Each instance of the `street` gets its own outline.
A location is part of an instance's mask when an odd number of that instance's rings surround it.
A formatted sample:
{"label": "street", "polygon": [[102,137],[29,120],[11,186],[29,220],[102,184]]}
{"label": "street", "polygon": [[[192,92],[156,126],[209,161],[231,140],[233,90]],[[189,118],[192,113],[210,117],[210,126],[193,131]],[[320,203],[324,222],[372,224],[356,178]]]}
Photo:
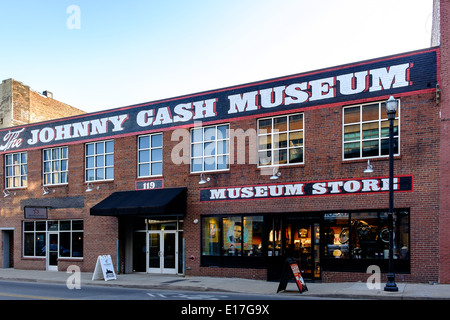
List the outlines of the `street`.
{"label": "street", "polygon": [[318,299],[294,294],[279,294],[269,295],[247,294],[225,292],[174,290],[146,289],[125,288],[121,287],[97,286],[88,285],[82,286],[80,290],[75,289],[69,290],[66,285],[42,283],[26,282],[0,281],[0,300],[160,300],[184,300],[188,301],[199,300],[280,300],[293,300]]}

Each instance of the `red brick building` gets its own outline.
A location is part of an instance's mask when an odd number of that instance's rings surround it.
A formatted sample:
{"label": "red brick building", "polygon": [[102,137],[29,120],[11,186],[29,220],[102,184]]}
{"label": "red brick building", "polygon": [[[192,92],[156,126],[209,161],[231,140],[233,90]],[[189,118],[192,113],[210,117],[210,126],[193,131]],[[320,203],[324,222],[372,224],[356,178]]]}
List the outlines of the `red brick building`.
{"label": "red brick building", "polygon": [[[69,265],[77,265],[84,271],[93,271],[98,255],[109,254],[120,272],[137,272],[238,277],[279,280],[282,266],[288,257],[299,260],[304,278],[325,281],[366,280],[368,267],[377,267],[385,274],[388,268],[388,241],[386,234],[388,203],[388,127],[385,101],[392,95],[399,103],[394,124],[395,167],[394,171],[395,215],[394,264],[397,281],[449,283],[448,239],[443,222],[448,219],[445,181],[448,143],[445,121],[449,98],[445,91],[448,66],[443,61],[448,47],[436,47],[367,61],[111,110],[0,130],[1,175],[4,185],[0,211],[0,227],[3,245],[0,265],[19,269],[66,270]],[[448,9],[445,4],[441,6],[441,26],[448,22]]]}

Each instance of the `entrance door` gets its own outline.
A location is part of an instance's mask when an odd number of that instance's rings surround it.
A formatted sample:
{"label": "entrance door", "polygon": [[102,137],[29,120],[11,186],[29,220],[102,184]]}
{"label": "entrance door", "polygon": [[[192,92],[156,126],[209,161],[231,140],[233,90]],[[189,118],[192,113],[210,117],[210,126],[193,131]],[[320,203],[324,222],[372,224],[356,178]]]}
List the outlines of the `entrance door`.
{"label": "entrance door", "polygon": [[177,273],[178,257],[178,243],[177,239],[178,235],[176,231],[149,231],[147,235],[147,273],[158,273],[175,274]]}
{"label": "entrance door", "polygon": [[47,254],[46,256],[47,266],[47,270],[50,271],[58,271],[58,265],[59,249],[58,251],[59,245],[59,237],[58,233],[48,233],[47,243],[46,245],[47,251],[46,249]]}
{"label": "entrance door", "polygon": [[320,279],[320,224],[316,223],[300,221],[296,222],[288,223],[286,233],[286,251],[287,255],[299,261],[299,265],[301,269],[302,275],[305,279]]}

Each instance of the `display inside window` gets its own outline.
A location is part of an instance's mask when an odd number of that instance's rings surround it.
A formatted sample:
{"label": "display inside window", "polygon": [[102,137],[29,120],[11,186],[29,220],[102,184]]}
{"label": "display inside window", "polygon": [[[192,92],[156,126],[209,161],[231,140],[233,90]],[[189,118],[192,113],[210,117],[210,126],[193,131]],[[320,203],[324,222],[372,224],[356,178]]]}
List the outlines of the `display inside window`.
{"label": "display inside window", "polygon": [[242,217],[230,217],[228,218],[223,218],[223,254],[233,256],[242,254],[243,245],[248,246],[247,242],[249,237],[248,228],[242,222]]}
{"label": "display inside window", "polygon": [[203,255],[220,256],[219,229],[219,218],[215,217],[205,218],[203,222]]}
{"label": "display inside window", "polygon": [[281,255],[281,220],[279,219],[273,219],[271,228],[269,232],[268,246],[268,250],[267,254],[269,257],[273,256],[277,256]]}
{"label": "display inside window", "polygon": [[[354,212],[352,213],[332,213],[324,215],[324,255],[327,258],[342,259],[389,259],[389,235],[387,219],[388,214],[385,212]],[[394,259],[409,259],[409,216],[407,211],[399,211],[395,213],[394,230]]]}
{"label": "display inside window", "polygon": [[263,216],[242,216],[215,217],[204,217],[202,221],[202,256],[238,256],[253,257],[262,256]]}

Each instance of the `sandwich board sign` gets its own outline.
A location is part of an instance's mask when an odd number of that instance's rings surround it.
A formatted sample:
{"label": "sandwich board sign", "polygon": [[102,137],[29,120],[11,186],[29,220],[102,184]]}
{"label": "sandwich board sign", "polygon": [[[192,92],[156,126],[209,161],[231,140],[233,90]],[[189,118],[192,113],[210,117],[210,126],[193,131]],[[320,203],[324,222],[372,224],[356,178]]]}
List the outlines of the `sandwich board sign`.
{"label": "sandwich board sign", "polygon": [[295,282],[300,293],[302,293],[308,290],[303,278],[299,267],[298,264],[294,259],[288,258],[285,263],[284,268],[283,267],[281,278],[277,292],[277,293],[281,291],[286,289],[288,281],[293,277],[295,280]]}
{"label": "sandwich board sign", "polygon": [[103,278],[105,281],[112,280],[117,280],[113,265],[112,260],[110,255],[100,255],[102,256],[98,256],[92,280],[98,280]]}

